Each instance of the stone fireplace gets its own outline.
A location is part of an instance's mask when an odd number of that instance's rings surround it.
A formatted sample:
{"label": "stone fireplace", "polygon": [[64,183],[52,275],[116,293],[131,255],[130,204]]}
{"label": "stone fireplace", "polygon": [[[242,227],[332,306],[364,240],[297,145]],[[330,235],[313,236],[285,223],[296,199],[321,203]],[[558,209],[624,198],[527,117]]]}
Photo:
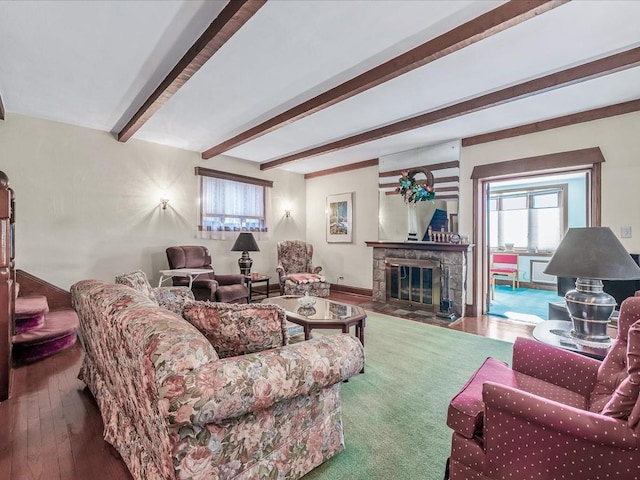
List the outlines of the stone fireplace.
{"label": "stone fireplace", "polygon": [[[466,299],[467,253],[474,245],[433,242],[402,242],[368,241],[367,245],[374,248],[373,255],[373,301],[385,303],[398,303],[411,308],[419,306],[436,311],[440,310],[440,300],[445,299],[450,301],[452,309],[458,317],[463,316]],[[449,278],[442,278],[444,273]]]}

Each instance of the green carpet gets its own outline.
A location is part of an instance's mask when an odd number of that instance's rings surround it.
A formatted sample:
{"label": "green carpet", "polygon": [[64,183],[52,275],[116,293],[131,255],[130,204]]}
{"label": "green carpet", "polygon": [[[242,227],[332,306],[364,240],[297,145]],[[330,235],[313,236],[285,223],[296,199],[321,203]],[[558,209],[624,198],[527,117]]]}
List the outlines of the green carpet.
{"label": "green carpet", "polygon": [[366,372],[342,384],[341,392],[346,449],[305,476],[303,480],[439,480],[443,478],[446,459],[450,452],[451,431],[446,425],[446,412],[450,400],[488,356],[511,362],[512,344],[482,337],[375,313],[367,312],[367,321],[365,330]]}

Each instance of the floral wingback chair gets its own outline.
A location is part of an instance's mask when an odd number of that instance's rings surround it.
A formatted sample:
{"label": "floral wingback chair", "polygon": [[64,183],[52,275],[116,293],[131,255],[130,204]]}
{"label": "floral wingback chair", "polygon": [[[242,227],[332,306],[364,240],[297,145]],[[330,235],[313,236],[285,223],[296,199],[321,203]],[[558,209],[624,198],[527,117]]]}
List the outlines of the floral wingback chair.
{"label": "floral wingback chair", "polygon": [[116,284],[122,284],[133,288],[148,297],[151,301],[180,315],[181,315],[184,304],[195,301],[194,294],[186,287],[152,287],[149,282],[145,273],[139,269],[135,271],[126,273],[116,276],[115,281]]}
{"label": "floral wingback chair", "polygon": [[312,262],[313,250],[313,245],[302,241],[294,240],[292,241],[282,241],[277,243],[278,265],[276,269],[279,276],[280,288],[281,294],[288,295],[304,295],[307,293],[312,296],[325,297],[329,296],[330,290],[330,285],[321,274],[322,266],[313,266]]}

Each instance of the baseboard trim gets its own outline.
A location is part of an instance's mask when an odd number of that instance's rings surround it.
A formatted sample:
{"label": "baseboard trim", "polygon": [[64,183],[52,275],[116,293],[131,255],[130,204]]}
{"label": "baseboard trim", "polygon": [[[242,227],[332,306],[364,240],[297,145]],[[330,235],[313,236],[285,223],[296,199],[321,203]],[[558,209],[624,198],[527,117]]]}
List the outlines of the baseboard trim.
{"label": "baseboard trim", "polygon": [[356,287],[341,284],[337,284],[331,283],[331,290],[335,292],[342,292],[362,296],[372,298],[373,293],[371,289]]}

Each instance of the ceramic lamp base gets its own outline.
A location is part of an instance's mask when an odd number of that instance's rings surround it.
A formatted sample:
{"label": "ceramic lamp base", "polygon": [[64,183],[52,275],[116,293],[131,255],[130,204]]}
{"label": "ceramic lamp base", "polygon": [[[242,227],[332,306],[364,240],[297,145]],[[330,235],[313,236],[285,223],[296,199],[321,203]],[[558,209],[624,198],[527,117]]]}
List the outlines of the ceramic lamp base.
{"label": "ceramic lamp base", "polygon": [[581,340],[593,343],[610,343],[610,338],[607,333],[607,325],[616,305],[615,298],[604,292],[602,282],[598,280],[578,278],[576,282],[576,289],[568,291],[565,295],[565,299],[572,323],[571,336],[577,340]]}
{"label": "ceramic lamp base", "polygon": [[238,261],[239,266],[241,274],[246,276],[251,274],[250,273],[253,261],[249,256],[248,252],[244,251],[246,252],[243,252],[241,257]]}

